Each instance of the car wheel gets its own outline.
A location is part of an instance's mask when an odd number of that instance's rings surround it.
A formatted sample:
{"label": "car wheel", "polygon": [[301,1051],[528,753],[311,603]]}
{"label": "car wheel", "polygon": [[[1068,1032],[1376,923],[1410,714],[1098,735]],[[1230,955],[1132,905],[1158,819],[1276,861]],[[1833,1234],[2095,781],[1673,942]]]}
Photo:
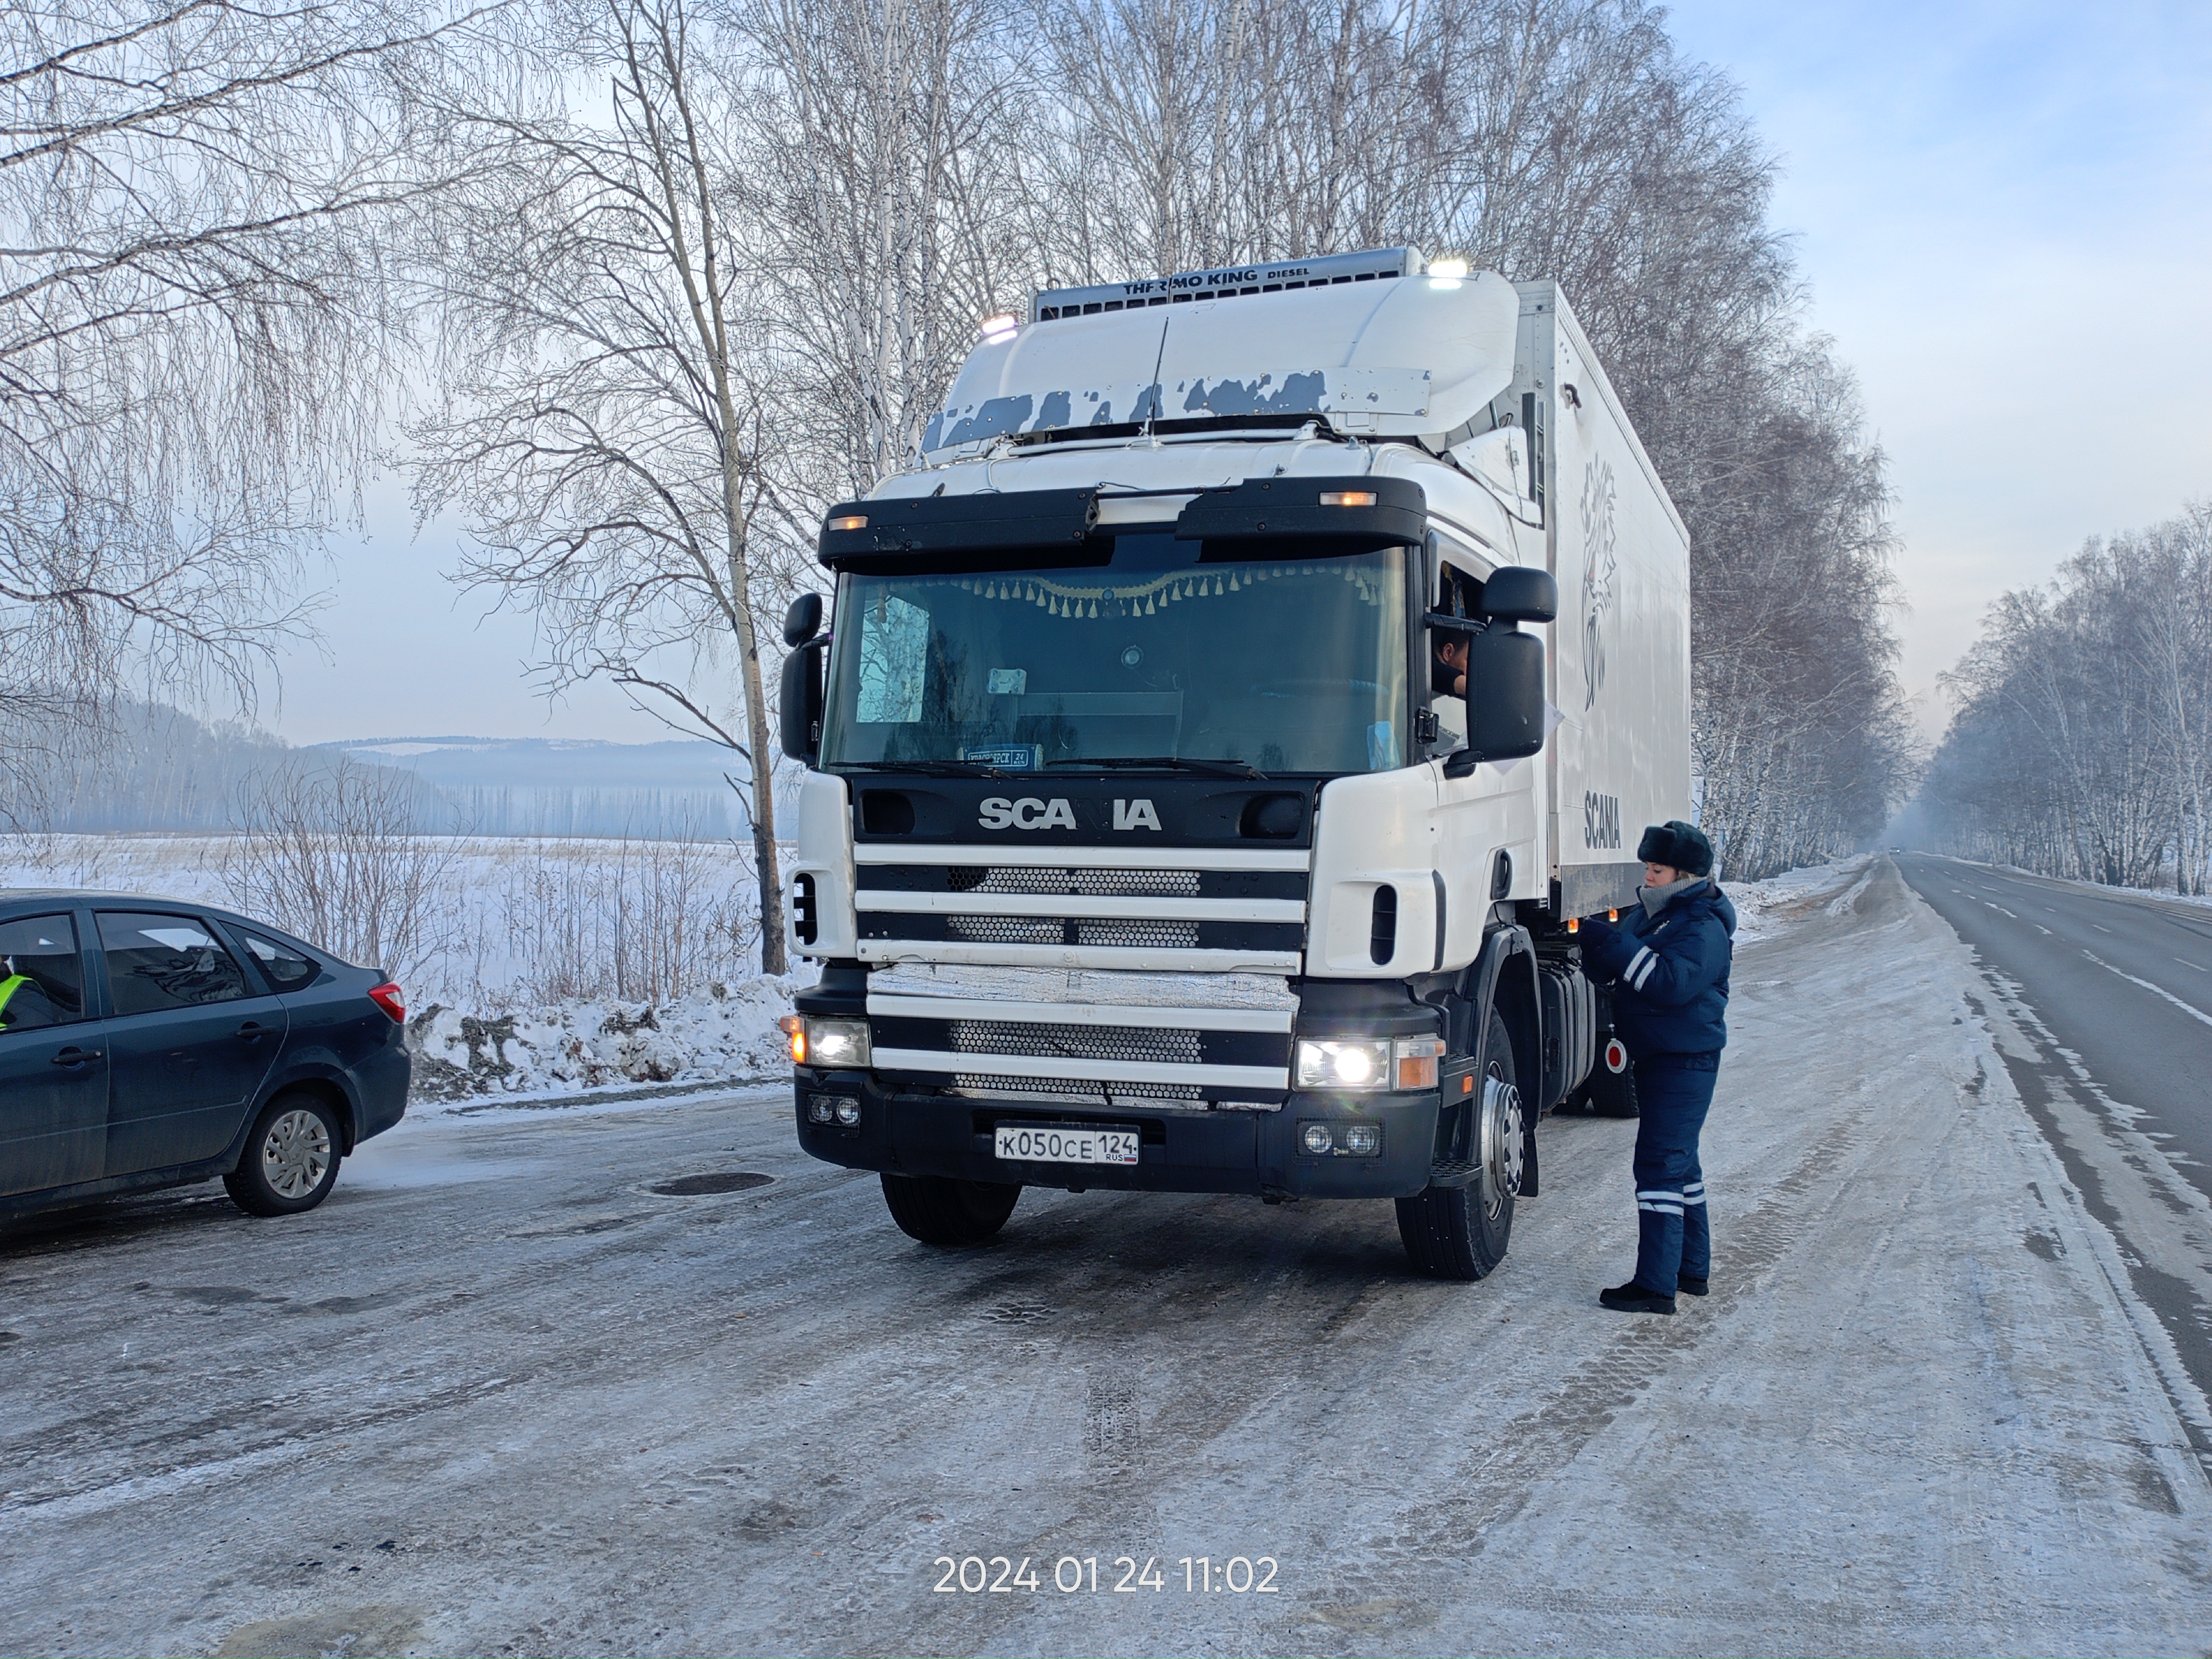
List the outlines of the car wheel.
{"label": "car wheel", "polygon": [[1019,1201],[1021,1185],[883,1173],[881,1182],[888,1210],[900,1229],[918,1242],[942,1248],[958,1248],[982,1244],[998,1233]]}
{"label": "car wheel", "polygon": [[335,1184],[341,1159],[339,1127],[333,1109],[318,1097],[296,1093],[279,1097],[263,1109],[249,1134],[239,1166],[223,1180],[231,1198],[250,1215],[274,1216],[300,1213],[319,1205]]}

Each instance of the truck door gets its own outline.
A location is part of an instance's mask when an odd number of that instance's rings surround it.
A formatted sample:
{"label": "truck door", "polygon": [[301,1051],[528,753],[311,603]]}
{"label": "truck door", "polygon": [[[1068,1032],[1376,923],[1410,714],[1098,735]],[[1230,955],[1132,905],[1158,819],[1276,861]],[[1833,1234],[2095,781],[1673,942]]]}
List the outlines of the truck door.
{"label": "truck door", "polygon": [[97,920],[112,1012],[105,1024],[112,1078],[105,1174],[118,1175],[171,1167],[214,1157],[231,1140],[283,1042],[288,1012],[278,997],[259,992],[234,957],[198,919],[180,914],[100,912]]}
{"label": "truck door", "polygon": [[98,1022],[89,1020],[82,951],[72,917],[65,913],[0,921],[0,1195],[41,1191],[95,1179],[101,1174],[108,1106],[109,1070]]}
{"label": "truck door", "polygon": [[[1523,761],[1480,766],[1465,776],[1440,778],[1437,814],[1437,871],[1444,886],[1446,923],[1442,968],[1462,967],[1480,951],[1495,876],[1508,872],[1517,881],[1527,875],[1536,855],[1536,779],[1540,763]],[[1439,535],[1432,609],[1453,614],[1476,614],[1486,563],[1455,540]],[[1443,758],[1464,745],[1468,707],[1441,665],[1431,667],[1431,709],[1438,730],[1427,757]],[[1495,862],[1501,850],[1510,862],[1502,872]]]}

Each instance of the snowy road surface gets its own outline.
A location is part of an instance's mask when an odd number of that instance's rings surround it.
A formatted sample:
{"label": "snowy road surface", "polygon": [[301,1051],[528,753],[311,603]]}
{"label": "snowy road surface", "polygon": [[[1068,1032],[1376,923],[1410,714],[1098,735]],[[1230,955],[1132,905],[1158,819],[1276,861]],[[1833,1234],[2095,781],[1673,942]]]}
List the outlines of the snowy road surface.
{"label": "snowy road surface", "polygon": [[[2212,1392],[2212,909],[1921,854],[1899,858],[1900,872],[1975,951],[1990,983],[1984,1001],[2014,1084],[2063,1157],[2071,1181],[2118,1240],[2133,1287],[2160,1316],[2179,1359],[2199,1391]],[[2197,1432],[2197,1451],[2212,1456],[2212,1433]]]}
{"label": "snowy road surface", "polygon": [[[611,1110],[504,1114],[414,1123],[363,1150],[324,1209],[293,1222],[250,1222],[204,1194],[136,1200],[0,1238],[0,1650],[83,1652],[2203,1652],[2212,1641],[2212,1489],[2189,1437],[2206,1411],[1965,1000],[1984,993],[1966,946],[1881,863],[1738,958],[1732,1047],[1705,1144],[1717,1244],[1714,1295],[1671,1320],[1606,1314],[1594,1300],[1631,1262],[1630,1124],[1570,1119],[1543,1129],[1544,1194],[1524,1207],[1505,1267],[1473,1287],[1412,1277],[1388,1206],[1030,1192],[998,1246],[963,1255],[928,1253],[891,1231],[873,1182],[797,1157],[779,1091]],[[655,1185],[721,1170],[773,1176],[748,1191],[671,1197]],[[993,1583],[1033,1566],[1037,1587],[963,1591],[961,1561]]]}

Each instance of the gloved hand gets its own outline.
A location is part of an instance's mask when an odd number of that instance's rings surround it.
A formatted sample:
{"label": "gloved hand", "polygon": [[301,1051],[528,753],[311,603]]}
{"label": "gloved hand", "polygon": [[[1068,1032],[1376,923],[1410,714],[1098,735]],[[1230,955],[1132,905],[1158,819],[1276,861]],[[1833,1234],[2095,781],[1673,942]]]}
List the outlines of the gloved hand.
{"label": "gloved hand", "polygon": [[1614,926],[1601,916],[1594,916],[1581,919],[1578,930],[1582,943],[1591,947],[1601,946],[1609,941],[1617,931]]}

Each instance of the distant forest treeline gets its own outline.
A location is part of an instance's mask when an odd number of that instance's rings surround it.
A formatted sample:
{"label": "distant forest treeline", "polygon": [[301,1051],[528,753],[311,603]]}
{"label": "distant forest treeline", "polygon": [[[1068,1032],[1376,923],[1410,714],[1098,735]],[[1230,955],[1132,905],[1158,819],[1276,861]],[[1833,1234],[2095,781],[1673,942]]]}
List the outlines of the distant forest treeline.
{"label": "distant forest treeline", "polygon": [[1947,681],[1958,703],[1956,716],[1925,778],[1919,801],[1937,846],[2065,878],[2203,894],[2212,876],[2212,500],[2150,529],[2090,540],[2046,587],[2007,592],[1990,611],[1980,637]]}
{"label": "distant forest treeline", "polygon": [[[330,747],[294,747],[270,734],[241,724],[212,724],[167,706],[126,701],[98,744],[30,757],[15,805],[16,829],[60,833],[222,833],[240,828],[241,803],[258,785],[278,775],[320,772],[345,763],[390,773],[410,805],[418,833],[666,840],[726,839],[734,830],[728,790],[612,786],[582,781],[573,786],[442,783],[422,777],[412,769]],[[574,750],[580,771],[590,769],[590,750]]]}

